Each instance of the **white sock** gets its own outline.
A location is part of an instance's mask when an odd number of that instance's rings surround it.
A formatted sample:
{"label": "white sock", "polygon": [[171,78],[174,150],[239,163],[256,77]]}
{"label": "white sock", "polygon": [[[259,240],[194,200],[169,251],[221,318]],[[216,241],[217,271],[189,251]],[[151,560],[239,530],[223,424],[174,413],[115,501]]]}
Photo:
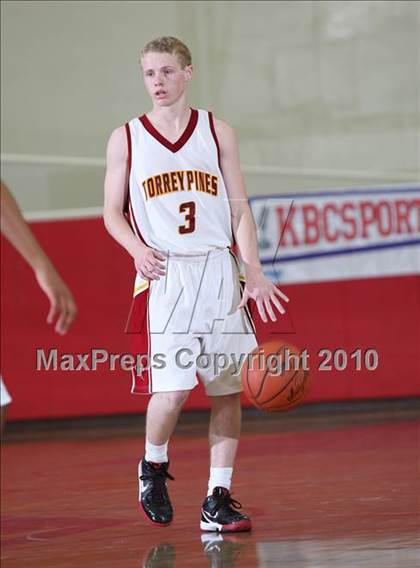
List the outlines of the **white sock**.
{"label": "white sock", "polygon": [[146,461],[158,463],[168,462],[167,450],[168,448],[168,442],[162,445],[155,445],[151,443],[146,439],[145,446],[145,457]]}
{"label": "white sock", "polygon": [[214,488],[220,486],[226,488],[230,491],[231,484],[231,480],[233,471],[233,467],[210,467],[210,474],[208,486],[208,495],[212,495]]}

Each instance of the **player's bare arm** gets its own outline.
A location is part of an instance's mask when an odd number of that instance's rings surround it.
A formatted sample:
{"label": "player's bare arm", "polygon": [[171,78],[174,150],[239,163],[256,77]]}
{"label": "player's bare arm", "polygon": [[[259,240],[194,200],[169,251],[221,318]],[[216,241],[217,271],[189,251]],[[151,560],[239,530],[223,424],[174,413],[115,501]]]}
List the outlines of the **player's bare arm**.
{"label": "player's bare arm", "polygon": [[113,238],[132,256],[137,271],[144,279],[156,280],[165,274],[165,266],[161,261],[165,261],[165,256],[158,251],[143,244],[133,232],[127,222],[123,212],[127,195],[128,161],[128,153],[126,133],[124,127],[119,127],[112,132],[107,147],[107,163],[104,190],[105,195],[103,216],[106,228]]}
{"label": "player's bare arm", "polygon": [[13,196],[5,185],[1,182],[1,231],[31,267],[34,271],[35,276],[40,287],[49,299],[50,307],[47,317],[47,323],[51,324],[55,321],[55,331],[60,334],[65,334],[76,317],[77,309],[72,294],[41,247],[24,218]]}
{"label": "player's bare arm", "polygon": [[220,158],[222,172],[231,207],[233,232],[244,264],[246,284],[243,296],[238,308],[242,308],[251,297],[256,302],[259,314],[264,322],[268,321],[266,312],[272,321],[276,321],[273,305],[282,315],[285,311],[279,299],[285,302],[289,301],[286,295],[264,276],[259,258],[255,223],[248,202],[245,184],[240,167],[239,150],[233,129],[223,121],[215,119],[215,128],[220,147]]}

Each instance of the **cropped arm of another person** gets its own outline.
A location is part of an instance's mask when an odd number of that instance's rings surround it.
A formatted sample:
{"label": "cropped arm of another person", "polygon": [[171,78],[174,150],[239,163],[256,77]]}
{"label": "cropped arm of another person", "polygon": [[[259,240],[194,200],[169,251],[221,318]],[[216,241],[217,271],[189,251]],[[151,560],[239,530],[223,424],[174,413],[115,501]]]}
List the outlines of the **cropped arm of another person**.
{"label": "cropped arm of another person", "polygon": [[9,241],[31,267],[39,285],[48,298],[50,306],[47,318],[47,324],[55,324],[55,331],[63,335],[68,331],[76,316],[77,310],[73,295],[38,242],[24,218],[13,196],[5,184],[1,181],[1,232]]}

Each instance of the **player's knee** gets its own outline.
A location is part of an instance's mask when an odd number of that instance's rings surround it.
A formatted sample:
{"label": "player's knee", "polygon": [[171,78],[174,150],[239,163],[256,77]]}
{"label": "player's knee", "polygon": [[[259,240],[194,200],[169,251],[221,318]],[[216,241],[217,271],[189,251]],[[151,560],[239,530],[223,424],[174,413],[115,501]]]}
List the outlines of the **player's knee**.
{"label": "player's knee", "polygon": [[172,392],[160,393],[164,396],[167,406],[174,410],[178,408],[182,407],[188,398],[190,391],[188,390],[181,391],[174,391]]}

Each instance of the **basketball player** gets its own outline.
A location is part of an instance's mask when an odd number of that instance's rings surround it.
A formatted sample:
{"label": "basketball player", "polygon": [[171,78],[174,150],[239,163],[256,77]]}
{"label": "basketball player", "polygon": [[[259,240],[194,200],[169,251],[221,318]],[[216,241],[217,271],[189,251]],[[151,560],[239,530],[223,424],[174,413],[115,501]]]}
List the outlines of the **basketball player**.
{"label": "basketball player", "polygon": [[[35,278],[43,292],[47,295],[50,305],[46,323],[55,324],[55,331],[60,334],[66,334],[75,317],[77,310],[72,294],[39,244],[22,215],[16,202],[6,185],[1,181],[1,232],[21,255],[34,271]],[[3,430],[7,409],[12,399],[2,379],[0,379],[1,397],[1,430]]]}
{"label": "basketball player", "polygon": [[[168,470],[168,442],[176,424],[181,408],[200,377],[211,400],[211,414],[209,430],[210,458],[210,475],[207,495],[202,506],[200,526],[202,530],[231,532],[251,530],[251,522],[248,516],[238,511],[240,504],[230,496],[231,480],[240,431],[241,413],[240,402],[241,380],[231,364],[220,370],[198,367],[200,355],[233,354],[237,357],[248,354],[257,346],[252,322],[247,311],[247,302],[252,297],[263,321],[276,320],[275,310],[285,313],[280,299],[287,303],[288,298],[263,275],[258,255],[256,232],[240,169],[237,143],[232,129],[207,111],[191,108],[187,102],[187,88],[193,73],[189,49],[175,37],[162,37],[148,43],[141,52],[141,67],[146,89],[152,101],[152,110],[114,130],[108,142],[105,187],[104,221],[108,231],[132,256],[137,273],[135,288],[135,320],[145,322],[138,339],[138,352],[149,355],[149,361],[160,355],[165,363],[145,366],[134,382],[133,392],[148,392],[152,394],[147,408],[145,454],[139,464],[139,498],[141,506],[148,519],[161,526],[172,522],[173,512],[167,489],[167,479],[173,479]],[[235,238],[245,269],[245,287],[242,298],[237,262],[231,250]],[[123,213],[128,209],[130,226]]]}

